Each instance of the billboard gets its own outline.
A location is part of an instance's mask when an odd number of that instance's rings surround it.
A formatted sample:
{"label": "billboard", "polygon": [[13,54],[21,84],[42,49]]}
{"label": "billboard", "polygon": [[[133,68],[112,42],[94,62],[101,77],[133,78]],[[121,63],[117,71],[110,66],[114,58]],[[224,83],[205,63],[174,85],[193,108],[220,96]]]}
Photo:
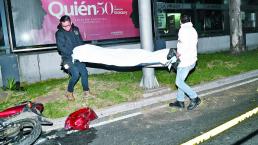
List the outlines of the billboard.
{"label": "billboard", "polygon": [[51,44],[55,44],[55,33],[57,30],[57,26],[59,22],[59,18],[64,15],[69,15],[71,18],[73,23],[80,28],[81,35],[85,41],[94,40],[102,40],[111,39],[126,38],[139,37],[139,29],[135,26],[134,21],[132,17],[134,12],[133,3],[134,0],[69,0],[10,0],[11,18],[13,27],[14,39],[14,43],[16,48],[30,46]]}

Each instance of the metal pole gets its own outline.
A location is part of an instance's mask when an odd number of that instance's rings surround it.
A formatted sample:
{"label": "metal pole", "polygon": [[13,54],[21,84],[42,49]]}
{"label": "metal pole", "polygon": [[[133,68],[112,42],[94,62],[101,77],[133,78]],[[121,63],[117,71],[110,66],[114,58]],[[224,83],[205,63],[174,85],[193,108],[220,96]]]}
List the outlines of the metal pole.
{"label": "metal pole", "polygon": [[231,46],[231,50],[233,54],[238,54],[245,50],[244,46],[243,45],[243,33],[242,28],[241,11],[241,0],[230,0],[229,8],[230,26],[230,30]]}
{"label": "metal pole", "polygon": [[[141,48],[149,51],[153,51],[153,41],[152,22],[151,4],[151,0],[138,0],[139,16],[140,30]],[[141,81],[140,86],[146,89],[150,89],[154,88],[159,87],[159,85],[154,73],[154,68],[143,68],[143,77]]]}
{"label": "metal pole", "polygon": [[4,44],[5,42],[4,46],[5,52],[6,54],[10,54],[10,49],[8,38],[8,32],[7,27],[8,25],[6,23],[6,17],[9,18],[8,15],[9,14],[5,12],[7,12],[7,6],[4,1],[5,0],[0,0],[0,8],[1,6],[0,10],[0,14],[1,14],[0,18],[2,22],[2,27],[4,38]]}

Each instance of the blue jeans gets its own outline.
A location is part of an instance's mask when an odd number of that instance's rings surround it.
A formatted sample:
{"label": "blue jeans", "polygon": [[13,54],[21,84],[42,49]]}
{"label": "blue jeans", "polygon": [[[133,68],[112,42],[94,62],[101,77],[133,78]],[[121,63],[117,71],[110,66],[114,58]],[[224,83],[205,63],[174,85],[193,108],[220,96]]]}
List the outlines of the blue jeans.
{"label": "blue jeans", "polygon": [[78,61],[75,61],[70,67],[69,65],[68,72],[69,73],[71,77],[68,84],[68,88],[67,90],[68,92],[72,92],[74,91],[74,87],[78,81],[81,76],[81,80],[82,86],[84,91],[88,91],[89,90],[88,83],[88,71],[87,71],[85,63],[82,63]]}
{"label": "blue jeans", "polygon": [[176,84],[178,88],[177,99],[177,101],[184,101],[185,99],[185,94],[186,94],[191,98],[189,99],[193,99],[197,97],[197,93],[194,91],[193,90],[190,86],[185,83],[185,81],[190,71],[195,67],[195,63],[187,67],[178,67],[177,69],[176,80]]}

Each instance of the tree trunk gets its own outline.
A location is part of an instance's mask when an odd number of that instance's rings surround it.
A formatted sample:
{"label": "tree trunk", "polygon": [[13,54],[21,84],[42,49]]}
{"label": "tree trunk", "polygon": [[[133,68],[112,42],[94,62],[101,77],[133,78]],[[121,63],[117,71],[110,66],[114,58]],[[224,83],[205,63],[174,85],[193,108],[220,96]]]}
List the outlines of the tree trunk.
{"label": "tree trunk", "polygon": [[230,27],[230,38],[231,44],[230,42],[231,52],[234,54],[238,54],[245,50],[243,35],[242,27],[241,12],[240,8],[241,4],[241,0],[230,0],[229,9]]}
{"label": "tree trunk", "polygon": [[[152,21],[151,4],[151,0],[140,0],[138,1],[139,15],[140,30],[141,48],[149,51],[153,51],[153,41],[152,34],[153,36],[152,27]],[[146,89],[150,89],[154,88],[159,87],[158,81],[157,80],[155,76],[154,68],[143,68],[143,76],[141,81],[140,86]]]}

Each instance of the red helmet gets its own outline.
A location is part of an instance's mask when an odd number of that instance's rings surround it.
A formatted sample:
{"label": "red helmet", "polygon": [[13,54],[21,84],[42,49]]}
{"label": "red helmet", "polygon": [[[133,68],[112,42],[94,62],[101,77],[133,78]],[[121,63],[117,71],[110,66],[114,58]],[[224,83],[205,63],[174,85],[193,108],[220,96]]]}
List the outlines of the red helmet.
{"label": "red helmet", "polygon": [[82,108],[74,112],[69,115],[65,122],[65,129],[71,130],[69,129],[78,130],[84,130],[89,129],[89,127],[90,121],[91,121],[97,118],[97,117],[96,113],[90,108],[87,107],[83,108]]}

